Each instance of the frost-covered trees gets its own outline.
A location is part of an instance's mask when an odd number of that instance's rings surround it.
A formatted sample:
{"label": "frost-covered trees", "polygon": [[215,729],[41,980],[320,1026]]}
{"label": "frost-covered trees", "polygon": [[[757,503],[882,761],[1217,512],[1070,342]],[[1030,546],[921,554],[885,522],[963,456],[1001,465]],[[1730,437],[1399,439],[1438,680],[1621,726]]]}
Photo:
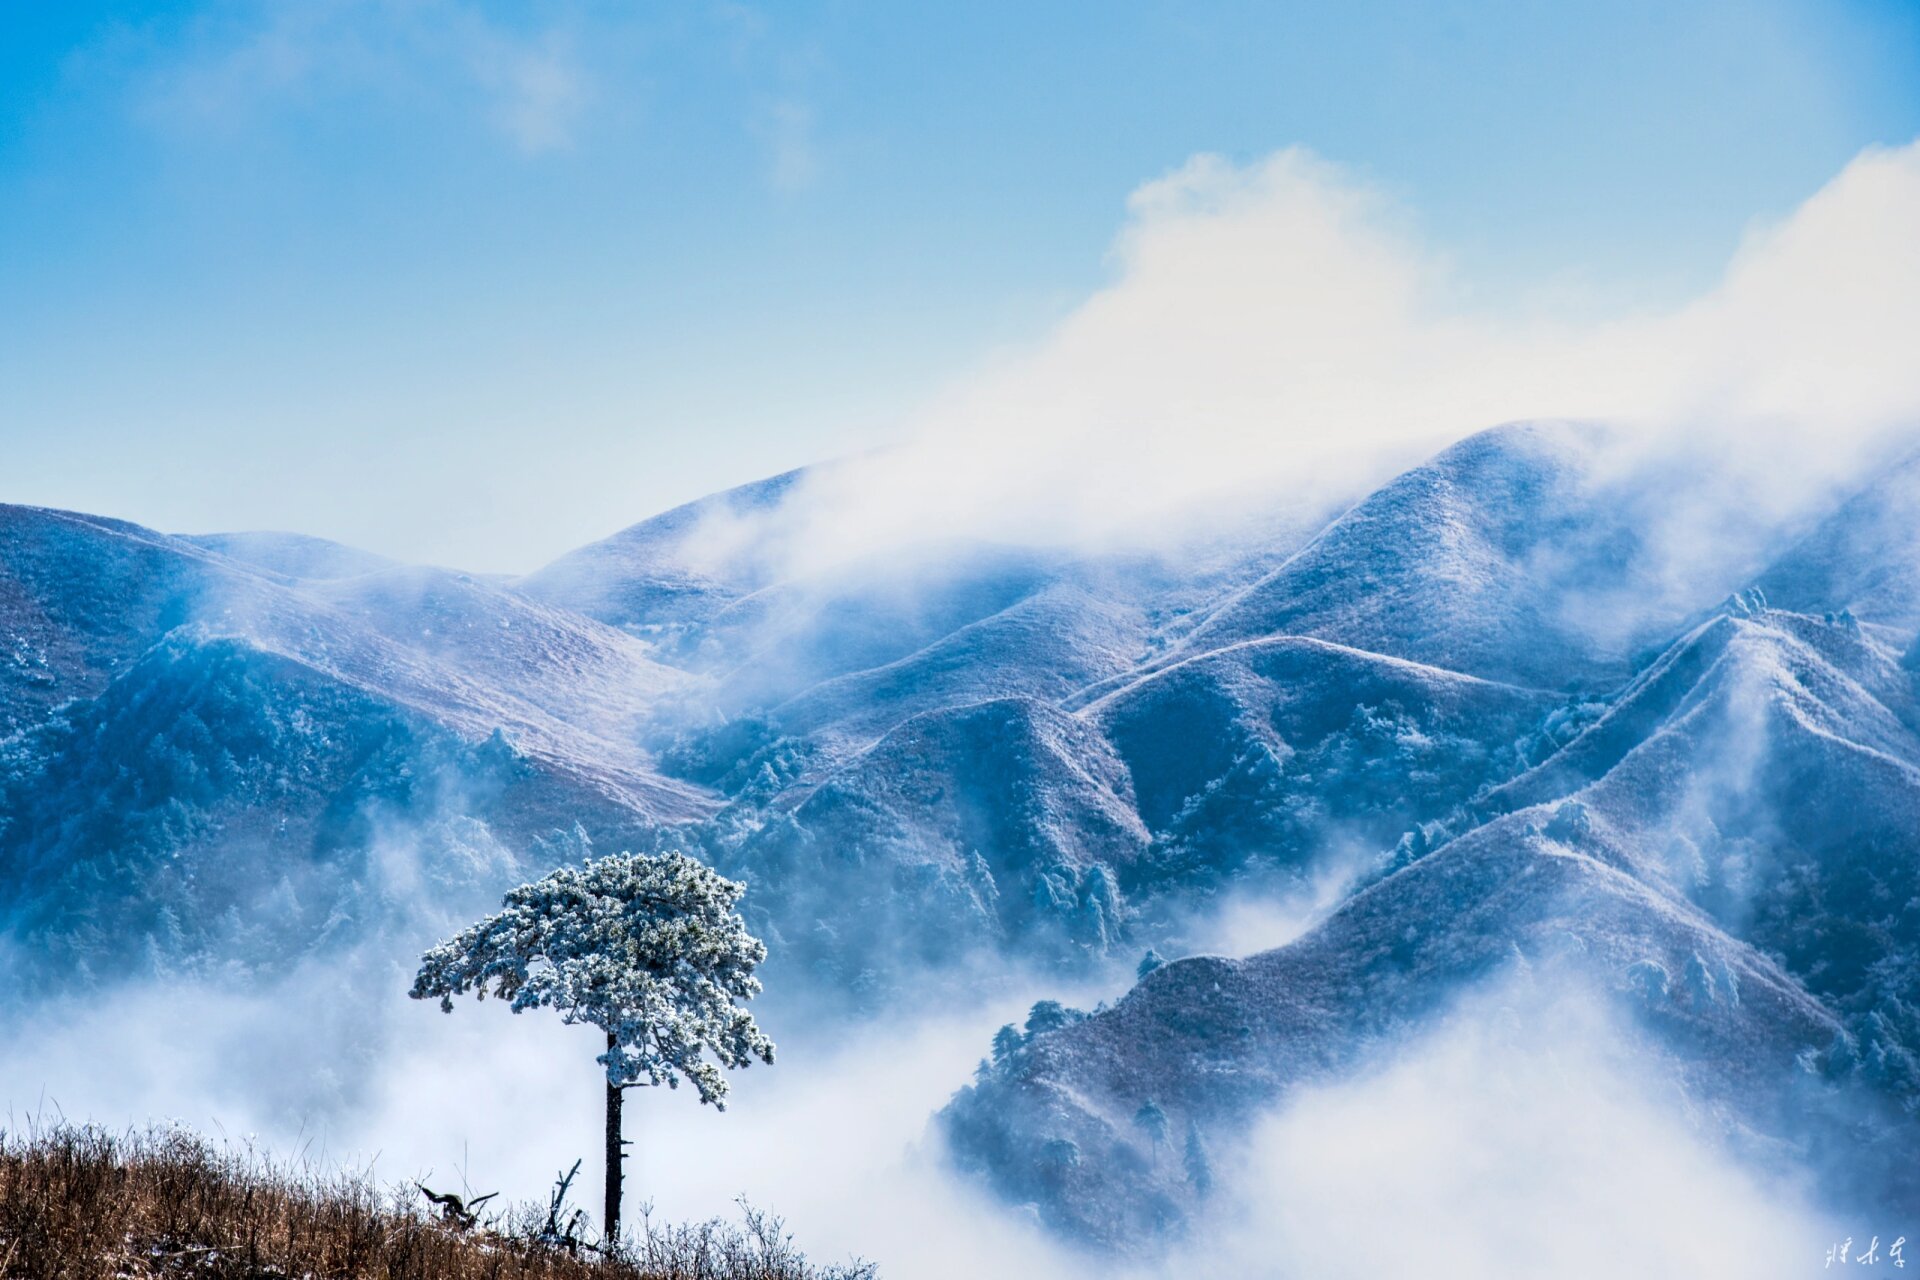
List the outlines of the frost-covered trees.
{"label": "frost-covered trees", "polygon": [[1187,1179],[1196,1196],[1203,1198],[1210,1193],[1213,1183],[1213,1175],[1210,1162],[1201,1133],[1196,1122],[1190,1120],[1186,1137],[1183,1164]]}
{"label": "frost-covered trees", "polygon": [[1345,725],[1296,746],[1257,741],[1246,744],[1218,776],[1188,796],[1156,836],[1155,875],[1175,883],[1220,885],[1250,872],[1297,872],[1335,831],[1341,839],[1388,844],[1417,823],[1439,819],[1491,781],[1505,777],[1507,748],[1495,749],[1482,739],[1484,729],[1463,729],[1425,706],[1407,707],[1390,699],[1354,705]]}
{"label": "frost-covered trees", "polygon": [[1066,1006],[1055,1000],[1043,999],[1033,1005],[1025,1022],[1025,1029],[1029,1037],[1042,1034],[1084,1020],[1087,1016],[1084,1011]]}
{"label": "frost-covered trees", "polygon": [[658,855],[621,854],[561,870],[506,894],[502,910],[426,953],[410,994],[414,999],[435,999],[450,1013],[453,997],[471,993],[508,1000],[512,1011],[551,1007],[569,1024],[586,1023],[605,1031],[608,1051],[598,1058],[606,1073],[606,1192],[604,1225],[608,1241],[617,1241],[621,1174],[621,1091],[628,1086],[691,1083],[703,1101],[723,1110],[728,1085],[722,1069],[774,1061],[774,1046],[739,1003],[761,990],[754,972],[767,953],[734,909],[745,888],[681,853]]}
{"label": "frost-covered trees", "polygon": [[1157,1156],[1161,1148],[1167,1145],[1169,1136],[1168,1119],[1163,1109],[1150,1098],[1137,1110],[1133,1119],[1134,1124],[1148,1140],[1152,1151]]}
{"label": "frost-covered trees", "polygon": [[1585,804],[1577,800],[1566,800],[1560,804],[1547,824],[1544,833],[1548,838],[1567,845],[1578,845],[1591,837],[1593,828],[1592,813]]}

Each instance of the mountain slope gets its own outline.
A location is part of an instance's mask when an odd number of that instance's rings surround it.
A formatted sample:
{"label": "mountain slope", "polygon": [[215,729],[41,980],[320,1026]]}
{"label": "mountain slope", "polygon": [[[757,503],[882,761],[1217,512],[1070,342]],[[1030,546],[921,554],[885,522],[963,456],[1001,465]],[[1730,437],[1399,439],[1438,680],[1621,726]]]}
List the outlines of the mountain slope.
{"label": "mountain slope", "polygon": [[228,559],[292,579],[323,580],[344,578],[396,567],[396,562],[379,555],[317,537],[282,532],[248,531],[199,535],[178,535],[178,540],[215,553]]}
{"label": "mountain slope", "polygon": [[0,505],[0,642],[7,651],[0,678],[0,738],[42,721],[52,708],[70,698],[95,696],[110,678],[165,632],[201,612],[218,584],[231,582],[236,596],[263,589],[251,575],[230,576],[214,554],[125,522],[38,508]]}
{"label": "mountain slope", "polygon": [[1920,628],[1920,454],[1885,469],[1812,529],[1760,576],[1759,583],[1769,600],[1781,607],[1816,614],[1847,611],[1863,621],[1882,624],[1910,632]]}
{"label": "mountain slope", "polygon": [[1480,433],[1392,481],[1348,511],[1279,568],[1217,609],[1190,637],[1185,652],[1192,653],[1276,634],[1302,635],[1495,680],[1549,688],[1608,683],[1622,675],[1636,636],[1598,638],[1575,607],[1584,591],[1631,574],[1641,548],[1636,513],[1594,475],[1602,432],[1568,424],[1523,424]]}
{"label": "mountain slope", "polygon": [[[212,957],[230,944],[250,960],[312,944],[367,880],[369,859],[432,845],[451,824],[478,823],[470,834],[495,887],[515,855],[535,853],[540,840],[577,831],[634,844],[662,824],[705,816],[717,803],[701,789],[660,775],[638,743],[643,722],[687,677],[651,662],[640,642],[604,625],[534,603],[492,584],[440,570],[389,569],[304,581],[148,529],[68,513],[0,506],[0,630],[17,656],[0,688],[10,733],[0,736],[0,873],[14,930],[42,960],[83,953],[109,969],[108,958],[176,945]],[[216,918],[257,906],[280,885],[299,886],[308,909],[274,908],[250,943]],[[480,887],[458,858],[441,869],[456,888]]]}
{"label": "mountain slope", "polygon": [[1490,806],[1548,803],[1567,797],[1578,806],[1584,841],[1598,855],[1664,892],[1699,907],[1730,933],[1764,950],[1846,1022],[1886,1088],[1904,1099],[1920,1098],[1920,1015],[1920,741],[1920,706],[1912,676],[1886,650],[1854,628],[1770,610],[1747,618],[1724,618],[1690,633],[1624,693],[1611,710],[1550,760],[1486,797]]}
{"label": "mountain slope", "polygon": [[1121,602],[1100,598],[1076,583],[1050,584],[993,614],[959,627],[906,657],[821,682],[770,709],[768,716],[788,733],[870,737],[919,712],[1013,695],[1058,703],[1087,686],[1130,669],[1137,660],[1147,631],[1138,609]]}
{"label": "mountain slope", "polygon": [[[1300,1084],[1334,1078],[1514,965],[1608,993],[1638,1019],[1694,1101],[1726,1116],[1724,1124],[1797,1144],[1838,1141],[1848,1113],[1807,1105],[1802,1082],[1817,1080],[1881,1116],[1885,1133],[1906,1133],[1920,1094],[1920,766],[1920,713],[1911,675],[1858,628],[1772,611],[1716,619],[1685,635],[1545,761],[1472,802],[1482,820],[1451,839],[1404,842],[1378,879],[1296,944],[1243,961],[1189,960],[1155,973],[1111,1011],[1042,1035],[954,1101],[943,1121],[960,1156],[1015,1199],[1034,1200],[1060,1229],[1115,1245],[1197,1213],[1196,1191],[1148,1153],[1130,1118],[1149,1101],[1223,1141]],[[1892,1140],[1858,1156],[1867,1193],[1920,1202],[1920,1192],[1889,1158]]]}
{"label": "mountain slope", "polygon": [[1065,958],[1104,951],[1125,936],[1125,888],[1142,875],[1150,841],[1134,812],[1124,767],[1095,732],[1076,717],[1029,698],[1006,698],[916,715],[827,776],[774,793],[771,819],[746,826],[719,850],[716,860],[748,877],[753,905],[796,960],[846,982],[870,970],[872,983],[893,970],[953,961],[986,949]]}
{"label": "mountain slope", "polygon": [[1143,819],[1156,832],[1179,832],[1190,840],[1211,823],[1210,844],[1236,843],[1241,860],[1262,848],[1302,843],[1311,828],[1338,828],[1343,834],[1390,841],[1415,821],[1437,817],[1491,779],[1506,775],[1513,742],[1542,715],[1550,700],[1534,692],[1309,638],[1278,637],[1233,645],[1158,669],[1102,693],[1083,712],[1103,730],[1129,768]]}
{"label": "mountain slope", "polygon": [[1157,969],[1110,1010],[1034,1034],[954,1099],[940,1121],[957,1158],[1012,1199],[1033,1203],[1048,1226],[1081,1240],[1113,1248],[1138,1244],[1198,1220],[1205,1193],[1177,1163],[1160,1158],[1136,1117],[1151,1103],[1176,1134],[1193,1127],[1218,1149],[1230,1149],[1252,1120],[1302,1085],[1330,1081],[1390,1054],[1405,1030],[1439,1018],[1462,993],[1529,969],[1555,984],[1573,980],[1617,991],[1699,1099],[1753,1124],[1774,1124],[1802,1053],[1825,1049],[1837,1035],[1837,1020],[1763,957],[1623,874],[1526,829],[1517,817],[1461,841],[1356,897],[1305,939],[1242,961],[1198,956]]}
{"label": "mountain slope", "polygon": [[703,623],[723,607],[773,581],[775,551],[754,523],[775,513],[809,473],[798,469],[705,497],[653,517],[564,556],[514,584],[527,596],[618,626],[653,635],[670,635],[679,629]]}
{"label": "mountain slope", "polygon": [[[517,860],[481,822],[463,833],[429,830],[452,818],[511,816],[499,834],[530,835],[540,772],[499,739],[473,745],[424,717],[279,655],[187,628],[169,635],[47,736],[37,766],[0,789],[7,817],[0,829],[0,878],[8,887],[5,930],[27,949],[36,977],[55,986],[144,964],[274,965],[393,913],[423,887],[462,898],[512,872]],[[568,824],[592,810],[574,804]]]}
{"label": "mountain slope", "polygon": [[69,513],[0,506],[0,630],[17,654],[3,687],[12,729],[41,721],[55,703],[94,696],[164,636],[191,623],[200,634],[237,637],[413,709],[478,740],[501,728],[520,736],[526,748],[595,772],[621,772],[661,817],[689,817],[711,807],[695,791],[654,774],[634,741],[649,710],[685,683],[685,676],[651,661],[642,645],[614,629],[536,603],[468,575],[430,569],[389,569],[336,580],[297,582],[151,530]]}

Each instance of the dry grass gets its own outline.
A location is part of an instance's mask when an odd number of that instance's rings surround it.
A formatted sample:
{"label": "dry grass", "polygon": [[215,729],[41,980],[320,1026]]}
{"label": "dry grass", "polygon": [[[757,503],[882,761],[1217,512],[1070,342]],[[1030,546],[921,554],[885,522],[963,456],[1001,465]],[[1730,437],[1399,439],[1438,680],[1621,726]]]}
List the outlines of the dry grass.
{"label": "dry grass", "polygon": [[464,1230],[429,1210],[415,1188],[384,1190],[367,1177],[279,1166],[255,1152],[216,1148],[191,1131],[164,1129],[119,1136],[95,1128],[64,1126],[21,1134],[0,1133],[0,1280],[250,1280],[345,1277],[390,1280],[858,1280],[872,1280],[870,1266],[816,1268],[794,1247],[779,1220],[747,1208],[743,1225],[717,1220],[691,1227],[657,1228],[647,1221],[618,1257],[604,1257],[590,1246],[570,1247],[546,1232],[547,1208],[520,1205]]}

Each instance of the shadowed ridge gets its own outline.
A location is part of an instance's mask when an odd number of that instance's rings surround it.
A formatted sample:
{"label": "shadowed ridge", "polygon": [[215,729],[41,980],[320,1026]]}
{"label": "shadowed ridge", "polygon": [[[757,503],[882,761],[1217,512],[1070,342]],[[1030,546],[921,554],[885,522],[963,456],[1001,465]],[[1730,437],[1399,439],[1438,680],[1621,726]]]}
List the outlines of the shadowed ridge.
{"label": "shadowed ridge", "polygon": [[[1386,778],[1390,743],[1370,743],[1363,754],[1403,803],[1390,839],[1416,819],[1437,817],[1507,766],[1497,754],[1525,731],[1553,700],[1548,695],[1306,637],[1279,636],[1232,645],[1182,660],[1106,693],[1079,713],[1101,727],[1129,765],[1143,817],[1155,831],[1166,830],[1184,805],[1233,771],[1235,757],[1263,750],[1284,763],[1355,727],[1370,712],[1402,722],[1396,735],[1426,760],[1419,777]],[[1346,820],[1352,819],[1328,776],[1318,775],[1307,781]],[[1278,796],[1263,793],[1263,807],[1278,803]]]}
{"label": "shadowed ridge", "polygon": [[1137,609],[1123,602],[1098,598],[1071,581],[1044,586],[996,613],[964,625],[907,656],[879,666],[828,679],[775,706],[770,714],[787,732],[871,738],[920,711],[1010,696],[1025,696],[1056,703],[1098,678],[1131,668],[1147,631]]}
{"label": "shadowed ridge", "polygon": [[41,721],[51,708],[70,699],[93,696],[162,634],[202,613],[215,592],[238,603],[266,598],[281,579],[233,562],[191,543],[131,523],[83,514],[28,506],[0,505],[0,623],[7,652],[0,653],[0,736]]}
{"label": "shadowed ridge", "polygon": [[1126,937],[1125,886],[1147,874],[1150,839],[1134,811],[1125,767],[1091,725],[1033,698],[1003,698],[922,713],[894,727],[874,745],[826,773],[777,794],[769,819],[718,852],[718,864],[743,875],[753,887],[752,907],[770,914],[768,938],[782,960],[861,990],[917,965],[956,962],[976,952],[996,950],[1057,958],[1099,956]]}

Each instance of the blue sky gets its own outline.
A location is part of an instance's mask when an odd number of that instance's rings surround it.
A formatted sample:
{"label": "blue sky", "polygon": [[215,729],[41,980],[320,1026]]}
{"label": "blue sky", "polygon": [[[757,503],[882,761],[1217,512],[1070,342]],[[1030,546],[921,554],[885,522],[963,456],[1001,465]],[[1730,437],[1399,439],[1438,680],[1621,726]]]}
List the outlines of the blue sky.
{"label": "blue sky", "polygon": [[931,398],[995,356],[1036,342],[1110,276],[1130,192],[1205,152],[1242,164],[1302,145],[1378,190],[1474,305],[1526,313],[1612,313],[1674,305],[1708,287],[1754,223],[1786,214],[1866,148],[1920,135],[1920,5],[1871,3],[973,4],[598,5],[405,3],[47,4],[0,1],[0,498],[101,511],[172,529],[295,527],[409,558],[515,570],[698,493],[890,438]]}

